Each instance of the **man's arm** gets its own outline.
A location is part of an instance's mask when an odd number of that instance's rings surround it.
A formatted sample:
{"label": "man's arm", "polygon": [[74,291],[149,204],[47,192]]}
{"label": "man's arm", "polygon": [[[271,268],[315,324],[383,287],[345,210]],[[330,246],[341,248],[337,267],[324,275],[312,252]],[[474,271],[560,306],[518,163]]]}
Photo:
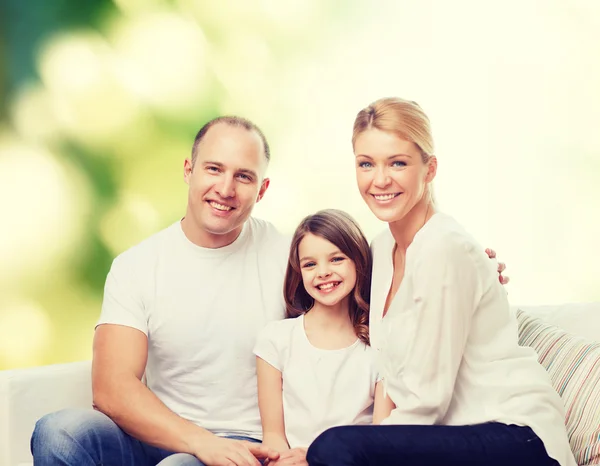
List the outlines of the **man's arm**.
{"label": "man's arm", "polygon": [[166,407],[141,381],[147,361],[148,343],[146,335],[139,330],[126,326],[111,324],[104,324],[97,327],[94,339],[92,375],[93,400],[95,408],[107,415],[126,432],[145,443],[175,452],[190,453],[209,465],[233,464],[241,466],[260,466],[255,457],[275,459],[279,456],[260,444],[223,439],[179,416]]}
{"label": "man's arm", "polygon": [[[497,270],[499,275],[499,280],[501,284],[505,285],[509,283],[510,279],[508,276],[504,276],[503,273],[504,272],[506,268],[506,264],[502,262],[498,262]],[[486,247],[485,251],[489,258],[492,259],[496,259],[496,253],[493,249],[487,248]]]}
{"label": "man's arm", "polygon": [[154,446],[172,451],[194,454],[198,451],[200,444],[210,440],[213,434],[178,416],[166,407],[141,381],[147,361],[148,344],[146,335],[137,329],[120,325],[104,324],[97,327],[94,339],[92,373],[93,400],[95,408],[107,415],[125,431],[137,439]]}

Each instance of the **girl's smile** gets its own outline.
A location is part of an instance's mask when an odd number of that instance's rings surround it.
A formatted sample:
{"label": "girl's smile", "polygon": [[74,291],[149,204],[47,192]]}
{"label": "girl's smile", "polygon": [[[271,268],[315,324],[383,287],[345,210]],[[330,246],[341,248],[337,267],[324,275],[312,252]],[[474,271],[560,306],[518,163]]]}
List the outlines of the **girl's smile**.
{"label": "girl's smile", "polygon": [[330,307],[347,304],[347,297],[352,291],[356,283],[356,268],[352,260],[342,253],[337,246],[320,236],[309,233],[301,240],[298,249],[298,253],[303,284],[307,292],[318,304]]}

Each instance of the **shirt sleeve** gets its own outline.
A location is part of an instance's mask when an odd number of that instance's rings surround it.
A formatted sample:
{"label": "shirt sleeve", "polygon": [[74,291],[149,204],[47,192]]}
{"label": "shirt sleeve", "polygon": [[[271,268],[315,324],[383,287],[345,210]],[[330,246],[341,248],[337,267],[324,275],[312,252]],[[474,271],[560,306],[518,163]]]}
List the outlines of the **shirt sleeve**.
{"label": "shirt sleeve", "polygon": [[457,375],[471,327],[472,316],[482,296],[482,282],[474,251],[475,245],[459,238],[448,238],[424,251],[415,263],[413,275],[413,296],[412,335],[401,356],[402,360],[395,388],[397,408],[393,412],[393,424],[432,425],[441,422],[446,413],[452,398]]}
{"label": "shirt sleeve", "polygon": [[281,353],[281,345],[278,337],[281,333],[280,322],[270,322],[260,333],[253,350],[254,354],[265,361],[276,369],[282,372],[283,368]]}
{"label": "shirt sleeve", "polygon": [[126,262],[123,257],[119,256],[113,262],[105,283],[104,296],[101,314],[97,326],[103,324],[114,324],[128,326],[139,330],[148,336],[148,323],[142,296],[139,285],[137,281],[139,278],[132,269],[126,266]]}

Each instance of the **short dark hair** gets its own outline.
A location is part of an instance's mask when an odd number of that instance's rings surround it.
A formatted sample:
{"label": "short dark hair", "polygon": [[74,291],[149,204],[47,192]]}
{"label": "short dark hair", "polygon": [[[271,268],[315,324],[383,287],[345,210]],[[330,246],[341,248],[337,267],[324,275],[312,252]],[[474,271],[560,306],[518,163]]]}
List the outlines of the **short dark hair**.
{"label": "short dark hair", "polygon": [[327,209],[305,217],[297,228],[292,239],[284,284],[284,296],[286,307],[286,318],[294,318],[306,313],[314,306],[314,300],[308,293],[303,284],[298,253],[299,244],[305,236],[310,233],[320,237],[332,243],[353,262],[356,268],[356,283],[349,299],[349,315],[357,337],[366,344],[370,344],[369,333],[369,311],[372,258],[370,247],[360,227],[352,217],[343,211],[332,209]]}
{"label": "short dark hair", "polygon": [[199,144],[210,128],[217,124],[222,123],[230,126],[243,128],[249,131],[255,132],[261,139],[264,149],[264,153],[268,162],[270,159],[270,149],[265,136],[258,126],[249,120],[242,117],[234,116],[220,116],[209,121],[199,130],[195,138],[192,150],[192,164],[194,166],[197,155],[197,151]]}

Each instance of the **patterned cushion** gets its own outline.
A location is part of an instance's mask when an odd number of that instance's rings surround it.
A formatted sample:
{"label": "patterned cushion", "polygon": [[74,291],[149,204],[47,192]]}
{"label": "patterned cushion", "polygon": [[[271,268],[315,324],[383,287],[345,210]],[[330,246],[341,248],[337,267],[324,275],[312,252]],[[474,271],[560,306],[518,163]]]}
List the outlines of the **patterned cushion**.
{"label": "patterned cushion", "polygon": [[532,347],[537,353],[539,361],[546,369],[551,377],[553,386],[562,397],[566,410],[566,424],[571,448],[579,465],[600,464],[600,343],[594,343],[568,333],[537,318],[531,316],[521,310],[517,310],[517,317],[519,325],[519,345]]}

